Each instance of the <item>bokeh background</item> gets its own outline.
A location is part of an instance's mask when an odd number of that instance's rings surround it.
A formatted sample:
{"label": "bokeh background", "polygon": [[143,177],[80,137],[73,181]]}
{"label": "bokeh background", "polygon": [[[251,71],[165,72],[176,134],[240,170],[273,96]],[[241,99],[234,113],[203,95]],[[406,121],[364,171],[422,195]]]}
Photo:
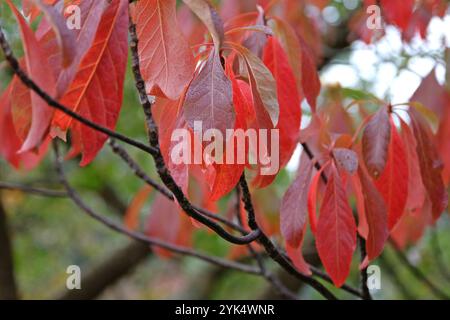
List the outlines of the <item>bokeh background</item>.
{"label": "bokeh background", "polygon": [[[245,299],[276,298],[274,291],[260,278],[218,268],[191,258],[177,257],[162,259],[143,247],[118,234],[111,231],[85,215],[66,198],[48,198],[25,194],[19,191],[0,190],[0,204],[6,215],[12,240],[15,276],[22,299],[55,299],[63,297],[67,275],[66,268],[70,265],[80,265],[83,277],[97,279],[111,275],[113,280],[111,284],[89,298],[106,299]],[[424,77],[435,67],[438,80],[443,84],[446,75],[445,47],[450,45],[450,14],[443,19],[435,18],[431,22],[426,40],[416,38],[407,45],[402,42],[400,32],[394,27],[387,28],[385,37],[375,44],[368,45],[358,40],[343,48],[331,49],[331,57],[320,70],[324,92],[337,85],[370,92],[383,99],[397,103],[407,102]],[[103,214],[120,221],[132,200],[143,185],[106,146],[96,160],[89,166],[80,168],[76,159],[65,164],[72,183],[90,205]],[[435,227],[427,229],[426,234],[416,246],[409,248],[404,252],[411,262],[450,295],[450,218],[445,213]],[[374,262],[381,267],[381,290],[373,292],[375,298],[388,299],[426,299],[435,297],[426,286],[415,278],[391,248],[387,247],[382,256]],[[128,69],[123,106],[117,130],[136,139],[143,139],[145,135],[144,121],[129,67]],[[53,166],[53,156],[51,151],[40,166],[31,171],[15,171],[0,158],[0,180],[59,189]],[[308,13],[321,21],[323,30],[345,30],[345,24],[361,4],[358,0],[333,0],[323,8],[308,6]],[[270,199],[260,204],[266,214],[276,217],[279,201],[290,183],[297,167],[300,150],[298,150],[286,169],[282,171],[274,184],[258,193],[258,199]],[[231,246],[212,234],[199,229],[194,238],[194,246],[200,250],[226,258],[230,254]],[[6,29],[17,57],[22,53],[21,42],[14,19],[4,2],[0,0],[0,23]],[[289,279],[273,265],[269,265],[303,298],[321,298],[309,288]],[[128,150],[150,175],[156,178],[152,160],[140,151]],[[0,92],[4,89],[12,76],[0,53]],[[142,226],[150,213],[154,193],[144,205],[140,219]],[[349,283],[358,285],[358,274],[356,260]],[[253,9],[256,1],[242,0],[248,10]],[[227,199],[223,199],[219,205],[222,210],[226,210]],[[308,109],[304,107],[304,126],[308,121]],[[344,293],[335,291],[340,298],[351,298]],[[219,7],[228,1],[215,1]]]}

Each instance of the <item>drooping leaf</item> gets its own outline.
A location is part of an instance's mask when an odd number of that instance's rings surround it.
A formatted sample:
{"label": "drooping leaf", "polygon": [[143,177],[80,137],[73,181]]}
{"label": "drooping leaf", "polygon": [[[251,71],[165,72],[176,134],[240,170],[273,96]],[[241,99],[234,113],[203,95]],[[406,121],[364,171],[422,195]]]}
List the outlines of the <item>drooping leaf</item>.
{"label": "drooping leaf", "polygon": [[[114,130],[118,118],[122,103],[124,81],[128,50],[127,36],[128,24],[128,0],[113,0],[103,14],[92,46],[81,61],[79,69],[71,85],[61,100],[61,103],[88,119]],[[81,145],[77,147],[83,155],[80,165],[85,166],[93,160],[105,143],[107,136],[92,129],[77,123],[73,123],[72,131],[78,131]],[[53,123],[63,132],[68,130],[73,121],[57,112]]]}
{"label": "drooping leaf", "polygon": [[234,129],[235,119],[235,115],[233,107],[232,85],[230,79],[226,76],[220,61],[220,57],[217,50],[213,50],[205,64],[201,70],[191,83],[186,95],[184,105],[184,117],[191,128],[194,129],[194,122],[201,121],[202,127],[204,132],[210,129],[215,129],[220,130],[224,138],[226,137],[226,129]]}
{"label": "drooping leaf", "polygon": [[301,241],[300,245],[296,247],[292,247],[289,243],[286,242],[286,251],[289,257],[297,270],[302,273],[306,275],[311,275],[312,273],[308,264],[304,259],[303,255],[301,251],[301,245],[303,241],[303,239],[301,239]]}
{"label": "drooping leaf", "polygon": [[246,64],[254,101],[254,106],[258,123],[260,128],[273,128],[278,124],[280,111],[276,89],[276,82],[272,74],[259,58],[252,53],[246,48],[234,43],[230,43],[236,51],[240,53],[244,59]]}
{"label": "drooping leaf", "polygon": [[62,12],[58,12],[58,10],[54,7],[45,3],[45,1],[41,0],[32,0],[35,5],[44,13],[47,20],[52,27],[55,33],[57,41],[59,45],[61,51],[63,67],[68,67],[73,61],[77,55],[76,36],[75,32],[67,27],[67,24]]}
{"label": "drooping leaf", "polygon": [[208,0],[183,0],[189,7],[202,21],[206,26],[211,35],[217,50],[221,48],[224,38],[224,29],[222,20],[217,12],[211,5]]}
{"label": "drooping leaf", "polygon": [[320,93],[321,85],[320,79],[317,71],[316,64],[313,57],[310,49],[309,49],[304,41],[301,41],[302,63],[302,85],[304,94],[308,102],[311,107],[312,112],[315,113],[316,109],[317,99]]}
{"label": "drooping leaf", "polygon": [[313,166],[311,161],[304,156],[303,155],[298,172],[298,174],[294,181],[288,189],[283,197],[280,209],[280,216],[281,234],[289,245],[294,248],[298,248],[300,245],[303,238],[303,231],[306,224],[308,208],[307,206],[308,198],[308,192],[311,181]]}
{"label": "drooping leaf", "polygon": [[387,209],[382,195],[378,192],[370,177],[361,166],[358,171],[363,193],[365,208],[364,207],[366,221],[368,226],[368,232],[366,244],[366,249],[369,262],[380,255],[389,236],[387,216]]}
{"label": "drooping leaf", "polygon": [[422,208],[426,197],[426,191],[423,184],[420,167],[419,160],[417,153],[417,142],[415,138],[411,128],[401,119],[402,136],[405,143],[405,150],[407,155],[408,167],[408,195],[405,206],[406,210],[409,211],[414,212]]}
{"label": "drooping leaf", "polygon": [[435,221],[440,217],[447,206],[448,202],[448,196],[442,178],[442,164],[432,138],[432,133],[425,121],[417,111],[413,109],[409,109],[409,114],[411,118],[411,124],[417,144],[417,148],[416,149],[419,161],[423,183],[431,201],[432,207],[432,214]]}
{"label": "drooping leaf", "polygon": [[390,124],[388,110],[386,107],[381,107],[378,111],[370,120],[367,124],[364,130],[362,140],[362,150],[365,163],[368,170],[371,176],[378,178],[383,171],[385,167],[387,159],[389,143],[390,142],[391,134]]}
{"label": "drooping leaf", "polygon": [[[30,76],[38,86],[50,95],[54,95],[55,91],[55,83],[46,59],[45,53],[40,46],[33,32],[17,9],[10,0],[6,0],[15,16],[19,24],[21,34],[24,47],[26,70]],[[20,152],[25,152],[34,149],[40,145],[48,132],[53,113],[53,109],[49,107],[45,101],[37,95],[34,91],[30,91],[31,97],[32,112],[30,129],[22,146]]]}
{"label": "drooping leaf", "polygon": [[316,245],[321,260],[326,270],[337,287],[341,287],[344,283],[349,273],[353,253],[356,247],[356,227],[351,208],[348,202],[344,186],[336,168],[333,166],[330,174],[322,204],[316,232]]}
{"label": "drooping leaf", "polygon": [[391,139],[389,147],[389,151],[388,160],[384,171],[375,183],[377,188],[384,198],[388,211],[388,222],[389,230],[393,229],[401,217],[404,212],[408,193],[408,163],[404,143],[393,123],[391,125]]}
{"label": "drooping leaf", "polygon": [[140,64],[142,75],[146,83],[147,93],[155,95],[161,95],[173,100],[178,98],[192,78],[194,67],[194,59],[187,41],[180,30],[176,16],[176,0],[141,0],[136,3],[136,14],[135,21],[139,43],[138,48],[140,59]]}

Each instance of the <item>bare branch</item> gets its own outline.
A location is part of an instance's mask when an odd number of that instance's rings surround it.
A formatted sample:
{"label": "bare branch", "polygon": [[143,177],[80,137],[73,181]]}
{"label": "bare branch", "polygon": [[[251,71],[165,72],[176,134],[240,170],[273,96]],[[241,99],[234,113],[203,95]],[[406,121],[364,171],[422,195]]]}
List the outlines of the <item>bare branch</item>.
{"label": "bare branch", "polygon": [[[367,284],[368,277],[367,274],[367,266],[360,271],[361,281],[361,286],[363,298],[365,300],[372,300],[372,298],[369,290]],[[360,250],[360,254],[361,262],[363,262],[367,255],[366,248],[366,242],[364,238],[358,234],[358,236],[357,234]]]}
{"label": "bare branch", "polygon": [[58,148],[57,142],[53,143],[56,157],[55,164],[58,175],[61,183],[65,188],[68,194],[68,197],[71,198],[74,203],[87,214],[96,220],[113,230],[150,246],[157,246],[176,253],[197,258],[222,267],[236,270],[252,274],[260,274],[259,269],[243,264],[207,255],[188,248],[167,243],[159,239],[145,236],[145,235],[139,232],[133,231],[110,219],[97,213],[83,201],[76,191],[72,187],[69,183],[64,172],[62,162],[63,161]]}
{"label": "bare branch", "polygon": [[0,189],[7,190],[15,190],[34,195],[47,197],[51,197],[62,198],[67,197],[67,193],[63,191],[47,189],[28,186],[29,185],[24,185],[6,182],[0,182]]}

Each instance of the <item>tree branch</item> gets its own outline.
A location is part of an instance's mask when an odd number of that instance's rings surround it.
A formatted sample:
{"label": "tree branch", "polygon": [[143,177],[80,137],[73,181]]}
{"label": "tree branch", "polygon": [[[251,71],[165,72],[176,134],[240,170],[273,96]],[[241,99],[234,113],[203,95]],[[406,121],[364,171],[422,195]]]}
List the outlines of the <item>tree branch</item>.
{"label": "tree branch", "polygon": [[[365,269],[360,270],[361,281],[362,297],[365,300],[372,300],[372,298],[367,284],[368,278],[367,271],[367,267],[363,268]],[[367,255],[366,248],[366,242],[364,238],[358,234],[357,236],[359,244],[360,250],[360,254],[361,262],[363,262]]]}
{"label": "tree branch", "polygon": [[78,194],[71,186],[68,181],[64,172],[62,162],[63,161],[58,148],[57,142],[53,142],[56,157],[55,162],[55,166],[61,183],[65,188],[68,194],[68,197],[71,198],[74,203],[87,214],[112,230],[148,245],[153,246],[157,246],[176,253],[197,258],[219,266],[252,274],[260,274],[259,269],[243,264],[207,255],[188,248],[167,243],[159,239],[146,236],[138,232],[130,230],[110,219],[97,213],[85,203]]}
{"label": "tree branch", "polygon": [[51,197],[62,198],[67,197],[67,193],[63,191],[40,188],[32,187],[31,186],[12,183],[6,182],[0,182],[0,189],[7,190],[15,190],[34,195],[47,197]]}

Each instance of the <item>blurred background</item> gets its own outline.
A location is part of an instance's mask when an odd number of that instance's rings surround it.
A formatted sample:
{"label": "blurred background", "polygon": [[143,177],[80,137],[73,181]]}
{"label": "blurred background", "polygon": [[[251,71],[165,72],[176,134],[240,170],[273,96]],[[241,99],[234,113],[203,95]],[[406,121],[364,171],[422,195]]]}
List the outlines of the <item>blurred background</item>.
{"label": "blurred background", "polygon": [[[92,289],[78,298],[99,299],[244,299],[277,298],[276,294],[263,279],[209,265],[194,259],[176,256],[169,259],[162,259],[143,246],[109,230],[85,215],[67,199],[60,197],[47,198],[10,190],[0,190],[0,214],[7,218],[7,225],[11,239],[15,277],[20,297],[28,299],[56,299],[65,297],[66,270],[69,265],[79,265],[82,273],[82,285]],[[438,81],[444,83],[446,75],[445,48],[450,45],[450,16],[447,12],[443,18],[433,18],[428,28],[426,40],[416,35],[407,45],[403,40],[400,31],[392,26],[387,27],[385,35],[377,42],[370,44],[354,39],[347,25],[362,4],[359,0],[335,0],[331,1],[312,1],[304,7],[304,14],[314,22],[324,46],[316,50],[324,93],[337,86],[366,91],[393,103],[407,102],[427,74],[435,67]],[[103,214],[121,221],[127,208],[143,185],[106,146],[96,160],[86,168],[80,168],[76,159],[66,163],[67,173],[72,183],[90,205]],[[406,248],[405,253],[410,262],[450,294],[450,222],[448,214],[444,214],[434,228],[428,228],[422,239],[416,245]],[[381,289],[373,292],[375,299],[431,299],[436,297],[423,282],[417,280],[391,247],[387,247],[382,256],[373,263],[381,267]],[[42,163],[32,171],[16,171],[0,158],[0,180],[61,190],[53,166],[53,155],[51,151]],[[128,67],[123,106],[117,131],[142,141],[145,136],[144,120],[130,71]],[[298,163],[299,149],[287,167],[270,187],[257,192],[256,199],[269,199],[259,205],[265,214],[276,218],[280,199],[292,180]],[[229,257],[232,252],[231,246],[207,231],[197,230],[192,244],[197,249],[222,257]],[[16,56],[22,55],[21,42],[14,19],[3,0],[0,4],[0,23],[6,29]],[[254,11],[256,0],[233,1],[215,1],[225,21],[233,14],[233,5],[243,6],[238,11]],[[303,298],[311,299],[320,298],[314,291],[289,277],[270,264],[271,268]],[[141,152],[129,149],[131,153],[152,177],[156,178],[152,160]],[[12,77],[0,53],[0,93]],[[151,194],[141,211],[140,223],[143,227],[155,194]],[[356,260],[349,283],[358,287],[358,274]],[[228,197],[219,202],[219,209],[226,210]],[[308,121],[308,107],[304,106],[304,126]],[[351,298],[346,293],[335,291],[340,298]],[[308,248],[304,253],[308,261]]]}

